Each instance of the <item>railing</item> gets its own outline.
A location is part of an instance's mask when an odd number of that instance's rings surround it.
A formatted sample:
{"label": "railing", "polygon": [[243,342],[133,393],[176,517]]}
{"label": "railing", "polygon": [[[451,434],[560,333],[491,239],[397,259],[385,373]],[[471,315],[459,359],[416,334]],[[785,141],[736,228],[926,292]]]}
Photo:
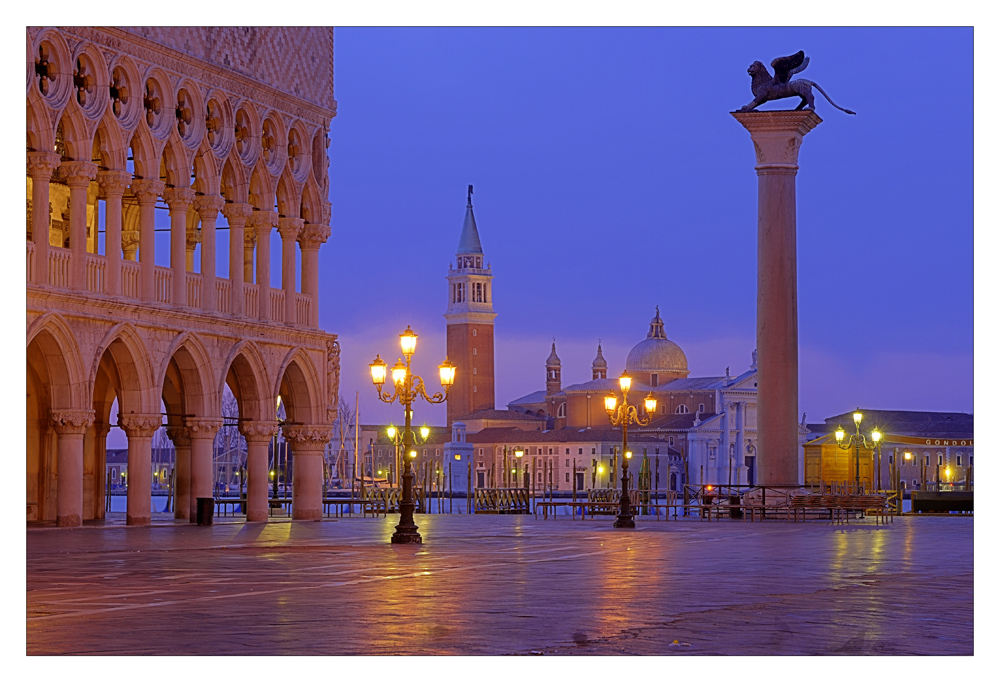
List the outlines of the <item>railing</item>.
{"label": "railing", "polygon": [[186,285],[187,305],[194,308],[200,308],[202,304],[201,292],[202,290],[202,275],[188,272],[186,275]]}
{"label": "railing", "polygon": [[530,513],[530,494],[528,489],[522,488],[492,489],[476,488],[474,495],[475,513],[524,514]]}
{"label": "railing", "polygon": [[243,313],[245,317],[252,318],[257,318],[259,315],[259,286],[255,284],[244,283],[244,309]]}
{"label": "railing", "polygon": [[141,291],[140,279],[140,264],[136,261],[126,260],[122,260],[121,263],[122,268],[121,273],[121,292],[124,297],[139,299]]}
{"label": "railing", "polygon": [[35,246],[33,242],[29,241],[27,242],[26,265],[26,281],[31,282],[35,281],[34,280]]}
{"label": "railing", "polygon": [[311,299],[308,295],[299,293],[300,294],[296,294],[296,321],[298,325],[308,326],[310,323]]}
{"label": "railing", "polygon": [[231,280],[227,279],[216,279],[217,310],[221,313],[231,313]]}
{"label": "railing", "polygon": [[50,246],[49,259],[49,284],[53,286],[64,287],[69,287],[70,283],[70,272],[71,250],[54,246]]}
{"label": "railing", "polygon": [[285,293],[283,289],[271,289],[270,302],[270,316],[272,321],[277,322],[283,322],[285,314],[284,307]]}
{"label": "railing", "polygon": [[105,273],[107,262],[104,256],[88,253],[86,256],[86,280],[87,290],[97,293],[106,293],[106,284]]}
{"label": "railing", "polygon": [[154,278],[155,300],[162,303],[171,303],[171,290],[172,272],[170,268],[156,266],[154,272]]}

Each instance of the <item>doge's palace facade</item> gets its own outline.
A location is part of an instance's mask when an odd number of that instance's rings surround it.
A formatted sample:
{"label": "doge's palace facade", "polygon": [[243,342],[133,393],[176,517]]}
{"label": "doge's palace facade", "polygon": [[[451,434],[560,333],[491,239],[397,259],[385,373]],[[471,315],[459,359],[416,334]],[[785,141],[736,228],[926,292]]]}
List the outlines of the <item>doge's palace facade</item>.
{"label": "doge's palace facade", "polygon": [[[128,524],[150,522],[151,437],[163,423],[176,448],[176,517],[194,519],[195,498],[212,496],[212,441],[222,423],[221,398],[228,384],[239,405],[239,426],[247,441],[248,521],[267,521],[268,443],[280,427],[294,454],[293,518],[320,518],[324,451],[337,405],[340,349],[335,336],[318,329],[318,251],[330,234],[328,128],[333,116],[333,28],[28,28],[26,32],[27,161],[27,518],[72,526],[104,515],[105,444],[114,400],[128,441]],[[272,230],[280,237],[280,278],[271,271]],[[288,418],[279,425],[275,406],[281,398]],[[163,227],[156,228],[157,211],[164,211]]]}

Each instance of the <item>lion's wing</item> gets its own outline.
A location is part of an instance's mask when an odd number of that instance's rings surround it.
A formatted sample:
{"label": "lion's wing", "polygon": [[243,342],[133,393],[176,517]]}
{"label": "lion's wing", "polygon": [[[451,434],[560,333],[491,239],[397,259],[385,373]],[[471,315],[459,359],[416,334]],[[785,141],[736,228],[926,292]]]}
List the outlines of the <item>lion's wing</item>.
{"label": "lion's wing", "polygon": [[771,66],[774,70],[774,81],[779,84],[788,82],[791,75],[804,69],[808,62],[802,50],[790,56],[776,58],[771,62]]}

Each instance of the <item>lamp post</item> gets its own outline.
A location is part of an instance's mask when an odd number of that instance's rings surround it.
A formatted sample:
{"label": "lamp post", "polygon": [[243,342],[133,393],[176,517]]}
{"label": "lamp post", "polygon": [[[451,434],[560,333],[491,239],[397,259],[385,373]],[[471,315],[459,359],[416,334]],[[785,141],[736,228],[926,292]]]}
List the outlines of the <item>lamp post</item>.
{"label": "lamp post", "polygon": [[649,425],[656,408],[656,400],[650,392],[643,402],[647,414],[645,418],[640,417],[635,406],[628,403],[628,395],[631,385],[631,377],[624,371],[619,379],[622,396],[621,405],[617,405],[618,399],[614,392],[605,397],[605,407],[612,426],[621,426],[623,434],[622,447],[622,470],[620,508],[620,512],[614,524],[615,528],[635,528],[628,492],[628,462],[632,454],[628,449],[628,426],[630,422],[642,426]]}
{"label": "lamp post", "polygon": [[[400,475],[400,448],[403,443],[403,435],[394,425],[390,424],[386,431],[387,436],[394,445],[394,477],[393,484],[398,486]],[[425,425],[419,428],[420,439],[417,441],[415,435],[415,445],[422,445],[428,440],[430,433],[430,428]]]}
{"label": "lamp post", "polygon": [[872,432],[872,445],[869,445],[867,440],[860,430],[860,426],[863,419],[863,415],[858,408],[853,414],[853,419],[856,431],[855,434],[851,434],[846,444],[844,440],[846,434],[844,429],[838,425],[835,435],[837,446],[844,450],[850,450],[853,445],[855,456],[855,495],[860,489],[860,447],[865,447],[865,449],[874,449],[875,445],[881,440],[881,434],[877,429]]}
{"label": "lamp post", "polygon": [[400,337],[401,349],[406,361],[398,361],[391,371],[395,391],[391,393],[381,391],[386,379],[386,364],[378,355],[370,367],[373,382],[380,400],[390,404],[398,401],[404,408],[405,423],[402,438],[403,448],[406,454],[402,479],[402,494],[400,504],[400,522],[391,538],[392,544],[420,544],[422,540],[413,519],[414,504],[413,495],[413,474],[410,460],[416,457],[414,437],[411,427],[413,401],[420,395],[429,403],[436,404],[446,401],[449,389],[454,383],[456,367],[446,360],[439,367],[439,374],[444,393],[427,394],[422,377],[412,374],[410,367],[412,357],[415,352],[417,335],[408,327]]}

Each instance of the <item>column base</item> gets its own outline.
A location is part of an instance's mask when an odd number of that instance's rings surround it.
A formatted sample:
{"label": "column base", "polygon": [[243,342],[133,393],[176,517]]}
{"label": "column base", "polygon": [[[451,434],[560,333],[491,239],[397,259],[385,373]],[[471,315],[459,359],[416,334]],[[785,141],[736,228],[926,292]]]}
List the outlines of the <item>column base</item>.
{"label": "column base", "polygon": [[138,516],[127,515],[126,520],[126,525],[150,525],[151,521],[151,516]]}
{"label": "column base", "polygon": [[404,529],[400,526],[396,526],[396,531],[391,538],[391,544],[422,544],[422,537],[417,531],[417,527],[414,526],[410,529]]}
{"label": "column base", "polygon": [[613,526],[615,528],[635,528],[635,524],[633,515],[620,515],[616,519]]}
{"label": "column base", "polygon": [[82,526],[82,520],[80,515],[74,515],[70,515],[57,517],[57,526],[62,527],[78,527]]}
{"label": "column base", "polygon": [[266,511],[262,512],[258,511],[248,511],[246,521],[249,523],[266,523],[268,520],[268,514]]}
{"label": "column base", "polygon": [[293,500],[292,509],[292,516],[293,520],[313,520],[317,521],[322,519],[322,510],[316,509],[305,509],[297,510]]}

